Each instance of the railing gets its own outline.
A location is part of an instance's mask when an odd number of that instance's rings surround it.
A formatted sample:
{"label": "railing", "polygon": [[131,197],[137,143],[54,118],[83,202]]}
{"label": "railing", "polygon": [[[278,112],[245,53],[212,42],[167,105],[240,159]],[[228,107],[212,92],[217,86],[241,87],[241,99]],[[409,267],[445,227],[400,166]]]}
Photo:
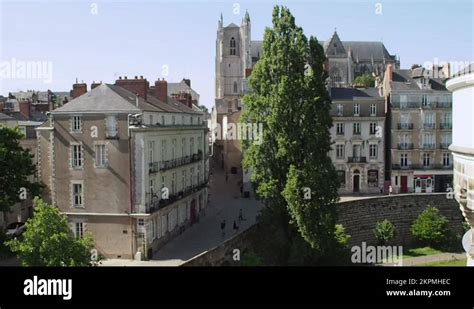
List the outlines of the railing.
{"label": "railing", "polygon": [[423,126],[424,129],[428,130],[432,130],[436,128],[436,124],[434,123],[424,123]]}
{"label": "railing", "polygon": [[149,163],[149,172],[151,173],[155,173],[161,171],[163,171],[177,167],[192,163],[197,162],[203,159],[203,152],[199,149],[198,152],[190,156],[187,156],[175,159],[168,160]]}
{"label": "railing", "polygon": [[397,126],[398,130],[409,130],[413,129],[413,123],[398,123]]}
{"label": "railing", "polygon": [[440,125],[440,129],[452,129],[452,123],[441,123]]}
{"label": "railing", "polygon": [[427,150],[432,149],[430,150],[436,149],[436,144],[434,143],[425,143],[421,145],[421,148],[424,149],[429,149]]}
{"label": "railing", "polygon": [[454,167],[451,165],[435,164],[431,164],[426,166],[421,164],[409,164],[402,166],[399,164],[392,164],[392,170],[402,170],[407,169],[418,170],[437,169],[444,169],[444,170],[448,169],[452,169]]}
{"label": "railing", "polygon": [[336,134],[337,135],[343,136],[344,134],[344,130],[343,132],[337,131]]}
{"label": "railing", "polygon": [[355,156],[351,157],[348,157],[348,163],[365,163],[367,162],[367,158],[365,157],[360,157]]}
{"label": "railing", "polygon": [[448,149],[450,145],[450,143],[440,143],[439,148],[442,149]]}
{"label": "railing", "polygon": [[399,143],[398,145],[397,143],[397,148],[401,150],[404,150],[413,149],[413,143]]}
{"label": "railing", "polygon": [[439,102],[436,104],[438,108],[451,108],[452,106],[452,102]]}
{"label": "railing", "polygon": [[452,106],[452,102],[435,102],[423,103],[420,101],[412,101],[404,103],[396,102],[391,102],[391,107],[394,108],[420,108],[420,107],[424,109],[441,108],[451,108]]}
{"label": "railing", "polygon": [[391,104],[392,108],[417,108],[421,107],[421,102],[408,102],[404,103],[396,102],[392,102]]}
{"label": "railing", "polygon": [[189,186],[182,190],[174,194],[169,195],[167,199],[159,198],[159,192],[155,194],[146,193],[146,213],[151,213],[155,212],[176,202],[206,187],[208,183],[204,182],[200,184],[195,186]]}

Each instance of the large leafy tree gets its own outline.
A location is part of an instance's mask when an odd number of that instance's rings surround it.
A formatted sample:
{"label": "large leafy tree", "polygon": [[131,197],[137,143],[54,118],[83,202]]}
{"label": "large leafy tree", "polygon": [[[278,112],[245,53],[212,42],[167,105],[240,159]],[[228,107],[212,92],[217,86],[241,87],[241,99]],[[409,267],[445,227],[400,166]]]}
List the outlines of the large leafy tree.
{"label": "large leafy tree", "polygon": [[[324,68],[326,60],[323,49],[314,36],[307,40],[302,29],[295,24],[295,20],[288,8],[275,6],[273,13],[273,27],[265,30],[263,45],[263,55],[255,66],[249,81],[251,92],[244,99],[245,106],[244,121],[263,123],[263,137],[260,144],[244,141],[244,166],[252,169],[252,180],[256,187],[256,193],[267,204],[262,215],[272,216],[271,222],[283,231],[283,238],[293,246],[299,247],[308,246],[309,251],[318,252],[320,257],[332,251],[337,242],[335,238],[336,213],[334,206],[338,198],[337,191],[338,185],[336,172],[328,154],[331,148],[331,138],[329,130],[332,125],[332,119],[330,115],[331,100],[326,87],[327,73]],[[301,243],[298,237],[302,237],[305,242]]]}
{"label": "large leafy tree", "polygon": [[31,153],[28,149],[24,149],[20,144],[23,135],[18,128],[13,129],[8,127],[0,126],[0,211],[4,212],[9,211],[14,204],[19,202],[26,197],[31,198],[38,195],[42,187],[39,183],[32,181],[32,177],[36,172],[36,168],[33,162]]}
{"label": "large leafy tree", "polygon": [[24,266],[92,266],[99,262],[100,258],[92,252],[93,246],[93,241],[90,235],[86,234],[83,238],[76,238],[72,233],[68,225],[67,216],[61,214],[58,208],[49,205],[37,197],[34,202],[35,204],[35,215],[26,222],[26,230],[23,235],[23,240],[14,239],[6,243],[17,256]]}

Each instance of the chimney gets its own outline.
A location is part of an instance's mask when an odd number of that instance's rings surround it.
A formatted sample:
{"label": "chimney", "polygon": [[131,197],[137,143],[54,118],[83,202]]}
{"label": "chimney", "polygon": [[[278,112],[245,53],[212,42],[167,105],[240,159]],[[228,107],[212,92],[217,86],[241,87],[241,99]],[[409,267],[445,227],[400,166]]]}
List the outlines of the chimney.
{"label": "chimney", "polygon": [[393,81],[393,65],[391,64],[390,63],[387,67],[387,77],[388,81]]}
{"label": "chimney", "polygon": [[19,103],[19,110],[21,115],[23,115],[28,121],[30,118],[30,102],[28,101],[22,101],[20,102]]}
{"label": "chimney", "polygon": [[191,94],[186,92],[180,91],[181,92],[172,95],[173,98],[178,101],[190,108],[192,108],[193,100],[192,101],[192,96]]}
{"label": "chimney", "polygon": [[135,79],[128,79],[125,75],[124,79],[120,79],[116,80],[115,85],[121,87],[146,100],[149,86],[148,82],[146,79],[135,77]]}
{"label": "chimney", "polygon": [[85,83],[77,83],[77,80],[76,78],[76,83],[74,84],[73,85],[73,89],[72,94],[73,98],[76,98],[86,93],[87,91],[87,84]]}
{"label": "chimney", "polygon": [[450,63],[448,62],[445,62],[441,68],[440,73],[440,78],[444,78],[446,79],[451,77],[450,67]]}
{"label": "chimney", "polygon": [[189,79],[184,79],[183,77],[183,81],[189,86],[187,87],[191,87],[191,80]]}
{"label": "chimney", "polygon": [[161,80],[158,79],[155,83],[155,96],[161,101],[165,103],[167,103],[168,94],[168,90],[167,81],[163,79]]}
{"label": "chimney", "polygon": [[97,83],[96,84],[94,80],[93,83],[91,85],[91,90],[101,85],[102,83],[103,82]]}

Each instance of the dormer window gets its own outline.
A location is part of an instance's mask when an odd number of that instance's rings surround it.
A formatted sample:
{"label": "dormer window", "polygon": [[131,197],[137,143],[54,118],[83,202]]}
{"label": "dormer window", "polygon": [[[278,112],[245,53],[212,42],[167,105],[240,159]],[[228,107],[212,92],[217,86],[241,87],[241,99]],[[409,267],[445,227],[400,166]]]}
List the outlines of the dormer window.
{"label": "dormer window", "polygon": [[230,41],[230,55],[236,55],[236,43],[234,37],[232,37]]}

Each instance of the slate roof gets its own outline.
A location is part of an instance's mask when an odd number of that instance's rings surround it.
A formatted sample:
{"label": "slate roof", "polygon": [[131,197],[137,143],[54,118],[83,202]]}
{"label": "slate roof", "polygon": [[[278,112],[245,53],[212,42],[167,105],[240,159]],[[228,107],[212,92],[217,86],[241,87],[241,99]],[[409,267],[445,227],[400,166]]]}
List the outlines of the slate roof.
{"label": "slate roof", "polygon": [[409,69],[398,69],[393,71],[392,80],[390,83],[391,87],[391,90],[404,91],[423,90],[423,92],[447,91],[445,84],[445,80],[438,78],[430,78],[429,81],[431,88],[422,89],[417,82],[413,77],[413,76],[417,77],[425,75],[428,75],[429,71],[423,68],[417,68],[413,70]]}
{"label": "slate roof", "polygon": [[162,112],[187,113],[197,114],[200,113],[171,98],[168,98],[168,103],[164,103],[152,95],[154,92],[150,89],[147,94],[147,100],[138,96],[138,107],[136,95],[124,88],[115,85],[103,83],[99,86],[73,100],[59,108],[55,109],[51,114],[74,113],[99,113],[106,112],[129,113],[138,113],[143,111]]}
{"label": "slate roof", "polygon": [[14,118],[3,113],[0,113],[0,121],[12,121],[16,120]]}
{"label": "slate roof", "polygon": [[384,98],[380,94],[378,88],[371,87],[369,88],[331,88],[331,98],[334,100],[351,100],[358,99],[377,100],[381,100]]}

